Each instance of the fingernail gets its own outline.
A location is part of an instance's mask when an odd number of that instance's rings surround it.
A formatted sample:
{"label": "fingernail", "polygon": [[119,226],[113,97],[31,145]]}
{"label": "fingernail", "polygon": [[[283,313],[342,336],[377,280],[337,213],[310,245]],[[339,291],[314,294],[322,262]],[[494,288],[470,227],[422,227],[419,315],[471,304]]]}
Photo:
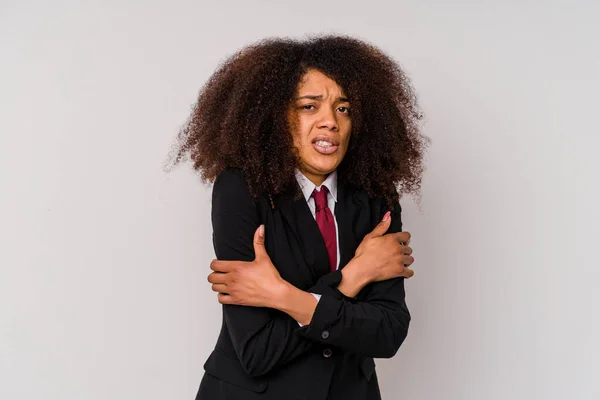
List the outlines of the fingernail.
{"label": "fingernail", "polygon": [[387,221],[388,220],[391,213],[389,210],[384,216],[383,219],[383,221]]}
{"label": "fingernail", "polygon": [[264,237],[264,225],[260,225],[259,230],[259,236]]}

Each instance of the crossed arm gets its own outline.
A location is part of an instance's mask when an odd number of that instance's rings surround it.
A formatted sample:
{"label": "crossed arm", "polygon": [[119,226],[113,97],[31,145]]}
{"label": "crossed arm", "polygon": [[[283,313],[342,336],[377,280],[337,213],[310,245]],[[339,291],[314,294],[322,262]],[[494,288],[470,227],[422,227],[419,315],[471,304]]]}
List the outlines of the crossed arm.
{"label": "crossed arm", "polygon": [[[384,280],[380,277],[363,273],[376,268],[363,268],[382,256],[381,251],[389,251],[391,242],[398,239],[389,235],[364,239],[354,258],[343,270],[330,273],[321,278],[314,287],[305,292],[284,281],[270,261],[261,241],[265,238],[257,230],[259,219],[254,203],[241,176],[233,171],[225,171],[215,182],[213,193],[213,222],[215,250],[218,260],[210,266],[217,272],[212,274],[213,290],[219,291],[219,301],[224,304],[224,317],[237,355],[247,373],[254,376],[263,375],[305,353],[317,343],[324,343],[367,356],[382,358],[392,357],[397,351],[407,334],[410,316],[405,303],[404,278],[412,275],[412,271],[401,265],[399,277]],[[396,205],[390,219],[381,223],[381,228],[393,233],[401,233],[400,205]],[[353,297],[362,290],[360,302]],[[321,294],[318,302],[310,293]],[[403,260],[406,254],[401,254],[397,262]],[[297,321],[306,325],[299,328]]]}

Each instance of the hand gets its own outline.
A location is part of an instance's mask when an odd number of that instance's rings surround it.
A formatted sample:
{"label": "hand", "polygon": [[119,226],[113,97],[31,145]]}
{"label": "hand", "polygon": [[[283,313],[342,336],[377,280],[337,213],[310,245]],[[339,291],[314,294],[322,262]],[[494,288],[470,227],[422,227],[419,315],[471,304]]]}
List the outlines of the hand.
{"label": "hand", "polygon": [[254,240],[255,260],[251,262],[212,260],[210,267],[214,272],[208,275],[208,280],[212,285],[212,290],[218,293],[218,299],[221,304],[230,304],[260,307],[270,307],[285,288],[285,282],[271,261],[264,246],[264,227],[262,224],[255,233]]}
{"label": "hand", "polygon": [[382,221],[375,227],[371,233],[367,234],[355,252],[355,258],[361,262],[361,268],[366,270],[369,282],[381,281],[399,277],[409,278],[414,275],[414,271],[408,267],[414,262],[413,251],[409,246],[411,236],[409,232],[402,232],[385,234],[389,228],[391,221],[390,213],[388,212]]}

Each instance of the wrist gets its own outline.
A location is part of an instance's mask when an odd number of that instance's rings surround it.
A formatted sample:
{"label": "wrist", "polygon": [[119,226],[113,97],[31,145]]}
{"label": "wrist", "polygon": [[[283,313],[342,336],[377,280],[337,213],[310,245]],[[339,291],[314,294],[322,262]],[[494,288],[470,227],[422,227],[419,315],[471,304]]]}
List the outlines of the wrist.
{"label": "wrist", "polygon": [[268,300],[268,304],[266,304],[266,307],[281,310],[287,308],[287,304],[293,292],[294,287],[285,280],[281,279],[273,289],[272,294]]}
{"label": "wrist", "polygon": [[349,262],[350,270],[350,276],[358,283],[364,286],[375,281],[375,277],[370,273],[371,269],[364,264],[370,262],[359,256],[354,258]]}
{"label": "wrist", "polygon": [[372,280],[368,273],[368,269],[363,266],[360,258],[356,257],[349,262],[347,266],[342,269],[342,280],[338,286],[338,290],[348,297],[355,297],[363,288],[369,284]]}
{"label": "wrist", "polygon": [[286,282],[279,289],[279,293],[276,297],[272,307],[287,314],[302,325],[309,325],[317,305],[318,301],[312,294],[297,288]]}

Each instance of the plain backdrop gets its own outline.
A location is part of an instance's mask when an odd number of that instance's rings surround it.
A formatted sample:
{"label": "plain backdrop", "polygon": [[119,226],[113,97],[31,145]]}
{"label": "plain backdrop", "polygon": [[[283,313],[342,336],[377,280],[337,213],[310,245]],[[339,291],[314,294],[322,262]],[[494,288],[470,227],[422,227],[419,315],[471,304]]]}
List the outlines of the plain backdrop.
{"label": "plain backdrop", "polygon": [[0,2],[0,394],[1,400],[193,399],[220,326],[220,307],[206,280],[213,254],[210,219],[210,186],[205,186],[186,164],[167,175],[162,168],[177,132],[186,119],[199,89],[221,61],[242,47],[264,37],[333,33],[349,34],[373,42],[397,60],[411,77],[425,112],[424,131],[431,139],[420,207],[414,198],[402,198],[404,229],[412,233],[416,276],[407,283],[408,303],[414,317],[408,339],[393,360],[376,360],[384,399],[443,400],[553,399],[596,400],[600,398],[600,338],[599,183],[600,2],[590,1],[293,1],[4,1]]}

